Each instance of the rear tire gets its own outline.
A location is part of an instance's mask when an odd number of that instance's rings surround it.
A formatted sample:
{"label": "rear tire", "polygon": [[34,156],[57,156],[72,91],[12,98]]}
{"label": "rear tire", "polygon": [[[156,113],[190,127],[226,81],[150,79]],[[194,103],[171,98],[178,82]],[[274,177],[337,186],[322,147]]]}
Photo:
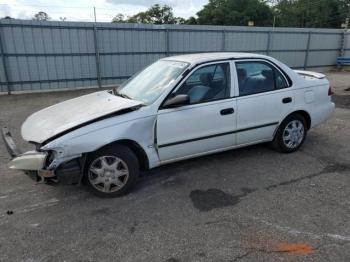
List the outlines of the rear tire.
{"label": "rear tire", "polygon": [[116,145],[114,146],[109,146],[101,149],[89,155],[85,167],[84,177],[89,190],[96,195],[100,197],[104,197],[108,198],[121,196],[127,194],[133,187],[139,174],[139,163],[137,157],[131,149],[123,145]]}
{"label": "rear tire", "polygon": [[298,114],[292,114],[285,118],[280,125],[271,144],[272,148],[278,152],[287,153],[291,153],[297,151],[301,147],[305,140],[307,133],[307,128],[306,121],[304,117]]}

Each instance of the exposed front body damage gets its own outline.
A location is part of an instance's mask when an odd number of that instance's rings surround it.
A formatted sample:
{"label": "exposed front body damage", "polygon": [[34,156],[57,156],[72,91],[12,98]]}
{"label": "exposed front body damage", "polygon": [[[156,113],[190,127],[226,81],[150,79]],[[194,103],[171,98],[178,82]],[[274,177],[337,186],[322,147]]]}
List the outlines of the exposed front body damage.
{"label": "exposed front body damage", "polygon": [[[299,71],[295,72],[275,59],[262,55],[238,53],[210,53],[179,56],[158,60],[170,65],[174,71],[178,70],[179,74],[174,76],[161,64],[159,70],[165,70],[156,81],[151,82],[148,90],[139,89],[133,93],[127,94],[102,91],[69,100],[42,110],[28,117],[22,127],[22,135],[25,140],[36,144],[36,151],[22,154],[17,150],[7,129],[3,129],[3,137],[13,159],[9,164],[10,168],[33,171],[41,178],[52,178],[76,183],[83,177],[85,160],[99,149],[118,143],[125,145],[133,144],[130,148],[139,150],[147,168],[153,168],[167,163],[263,142],[271,142],[282,121],[288,116],[296,112],[303,115],[307,121],[308,129],[327,120],[335,109],[328,94],[329,82],[323,75],[311,72]],[[220,63],[227,65],[228,71],[222,70],[221,74],[230,74],[225,81],[229,88],[223,98],[168,107],[163,105],[174,97],[181,101],[185,102],[183,93],[175,94],[198,69]],[[287,86],[282,89],[248,95],[240,94],[237,64],[249,61],[264,63],[280,73]],[[201,81],[201,85],[193,86],[194,99],[199,99],[202,91],[209,89]],[[167,76],[169,81],[158,95],[151,100],[149,93],[161,89],[159,86]],[[145,80],[136,84],[141,86],[154,73],[151,69]],[[220,75],[215,79],[209,80],[219,83]],[[264,75],[258,79],[253,77],[249,80],[260,81]]]}
{"label": "exposed front body damage", "polygon": [[[81,176],[80,173],[76,174],[77,170],[81,169],[83,165],[82,161],[78,161],[82,156],[99,149],[114,142],[121,141],[132,141],[142,148],[147,156],[148,160],[147,167],[155,167],[159,161],[154,143],[155,139],[154,134],[154,129],[156,120],[156,116],[151,106],[147,107],[142,107],[141,102],[115,96],[106,91],[102,91],[73,99],[64,102],[50,107],[40,111],[30,116],[24,123],[22,127],[22,136],[28,141],[35,143],[38,151],[30,151],[23,154],[16,153],[10,154],[15,158],[7,164],[10,168],[22,170],[37,170],[40,177],[46,171],[55,171],[59,179],[64,177],[64,181],[67,181],[76,183]],[[70,179],[68,174],[62,175],[68,168],[75,172],[74,179]],[[10,133],[6,131],[11,140]]]}
{"label": "exposed front body damage", "polygon": [[145,115],[135,119],[134,118],[135,113],[139,115],[143,108],[140,108],[138,111],[132,112],[103,120],[73,131],[58,138],[41,148],[44,150],[53,150],[55,154],[54,160],[49,164],[48,169],[55,169],[62,163],[81,156],[84,153],[92,152],[99,149],[104,146],[117,141],[129,140],[137,143],[146,153],[149,159],[149,166],[154,167],[159,162],[154,144],[154,128],[156,119],[156,115]]}

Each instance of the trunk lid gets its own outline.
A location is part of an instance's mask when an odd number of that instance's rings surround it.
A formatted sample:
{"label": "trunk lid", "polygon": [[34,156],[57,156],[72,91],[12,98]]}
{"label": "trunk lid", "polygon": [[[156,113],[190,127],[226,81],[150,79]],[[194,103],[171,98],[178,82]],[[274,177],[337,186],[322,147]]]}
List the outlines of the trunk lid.
{"label": "trunk lid", "polygon": [[109,114],[115,113],[121,110],[137,106],[142,104],[140,101],[132,100],[113,95],[107,91],[100,91],[68,100],[41,110],[28,117],[23,124],[21,131],[23,139],[37,143],[41,143],[48,139],[65,131],[85,123]]}

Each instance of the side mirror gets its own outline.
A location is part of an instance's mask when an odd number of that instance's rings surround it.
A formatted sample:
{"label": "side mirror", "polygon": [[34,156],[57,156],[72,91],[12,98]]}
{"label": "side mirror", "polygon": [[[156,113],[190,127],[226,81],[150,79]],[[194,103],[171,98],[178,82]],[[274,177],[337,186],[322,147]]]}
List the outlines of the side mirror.
{"label": "side mirror", "polygon": [[184,94],[178,94],[180,95],[176,95],[173,97],[168,98],[163,105],[163,108],[170,108],[177,107],[185,105],[189,105],[190,103],[190,99],[188,95]]}

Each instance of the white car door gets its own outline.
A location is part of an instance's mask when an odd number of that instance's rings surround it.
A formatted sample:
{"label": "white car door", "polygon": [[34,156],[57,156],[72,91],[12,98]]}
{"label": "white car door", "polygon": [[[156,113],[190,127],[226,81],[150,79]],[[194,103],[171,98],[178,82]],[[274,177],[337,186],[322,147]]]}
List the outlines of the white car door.
{"label": "white car door", "polygon": [[231,66],[232,62],[222,62],[218,63],[209,63],[198,67],[172,91],[168,98],[183,94],[189,95],[189,104],[173,108],[160,108],[158,112],[157,123],[157,147],[161,162],[179,159],[221,150],[225,148],[229,148],[235,145],[236,115],[236,102],[234,96],[232,87],[233,79],[231,75]]}
{"label": "white car door", "polygon": [[243,60],[235,62],[237,80],[237,84],[239,96],[237,99],[237,145],[241,145],[253,143],[260,141],[265,141],[272,140],[275,131],[283,117],[292,109],[293,103],[293,93],[290,87],[291,83],[287,75],[270,62],[263,60]]}

